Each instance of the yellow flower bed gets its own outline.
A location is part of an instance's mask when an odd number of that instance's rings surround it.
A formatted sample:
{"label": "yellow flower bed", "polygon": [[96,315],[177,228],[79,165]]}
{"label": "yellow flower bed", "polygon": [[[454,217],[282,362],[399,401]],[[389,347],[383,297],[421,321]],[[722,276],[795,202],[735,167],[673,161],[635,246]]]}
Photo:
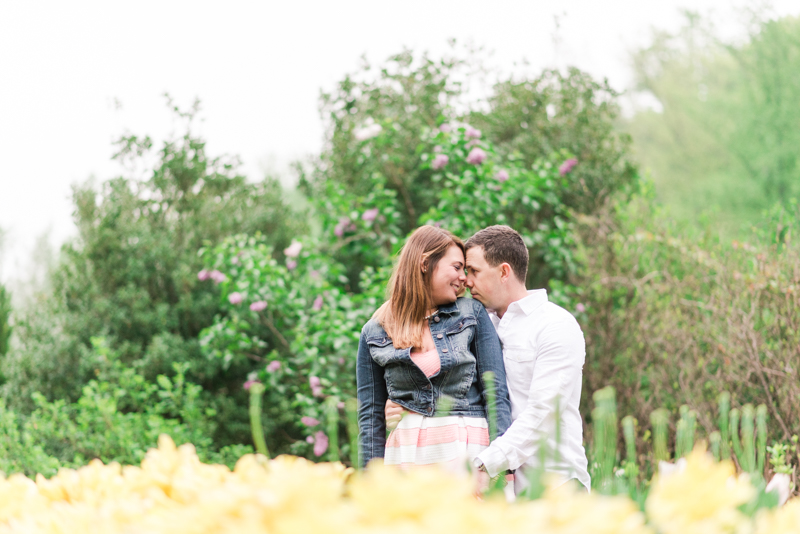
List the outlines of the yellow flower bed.
{"label": "yellow flower bed", "polygon": [[753,522],[735,510],[752,496],[752,489],[745,479],[731,479],[730,465],[710,462],[700,451],[689,457],[687,471],[661,482],[656,481],[646,507],[652,528],[629,498],[577,493],[566,487],[549,490],[541,500],[509,504],[501,499],[478,501],[471,494],[471,481],[434,470],[421,469],[408,474],[377,466],[361,476],[339,464],[315,464],[304,459],[285,456],[268,461],[252,455],[244,456],[231,472],[226,466],[201,464],[191,444],[176,448],[171,439],[162,435],[158,448],[150,451],[140,467],[94,462],[77,470],[64,469],[48,481],[39,475],[35,482],[19,474],[0,480],[0,533],[66,533],[101,532],[105,534],[138,532],[180,534],[219,533],[411,533],[415,532],[504,533],[573,533],[740,532],[795,532],[800,526],[800,508],[794,502],[777,511],[761,513]]}

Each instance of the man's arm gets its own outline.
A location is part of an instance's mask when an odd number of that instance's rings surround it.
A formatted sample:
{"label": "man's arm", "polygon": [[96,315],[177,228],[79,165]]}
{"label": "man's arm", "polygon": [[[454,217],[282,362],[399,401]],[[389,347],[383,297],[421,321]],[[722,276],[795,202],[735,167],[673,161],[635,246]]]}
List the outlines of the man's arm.
{"label": "man's arm", "polygon": [[576,383],[580,383],[585,355],[585,346],[582,332],[577,322],[564,320],[553,324],[540,334],[537,344],[537,355],[526,407],[517,419],[513,421],[509,429],[478,456],[489,474],[493,477],[505,470],[516,470],[534,455],[540,442],[555,428],[554,420],[558,398],[565,402]]}

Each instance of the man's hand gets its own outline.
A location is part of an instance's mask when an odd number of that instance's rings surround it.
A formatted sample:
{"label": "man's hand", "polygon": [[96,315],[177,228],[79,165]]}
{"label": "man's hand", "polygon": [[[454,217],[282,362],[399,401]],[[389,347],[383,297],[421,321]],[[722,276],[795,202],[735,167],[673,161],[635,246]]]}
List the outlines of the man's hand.
{"label": "man's hand", "polygon": [[385,408],[385,416],[387,428],[392,431],[397,426],[406,410],[401,406],[389,399],[386,403]]}

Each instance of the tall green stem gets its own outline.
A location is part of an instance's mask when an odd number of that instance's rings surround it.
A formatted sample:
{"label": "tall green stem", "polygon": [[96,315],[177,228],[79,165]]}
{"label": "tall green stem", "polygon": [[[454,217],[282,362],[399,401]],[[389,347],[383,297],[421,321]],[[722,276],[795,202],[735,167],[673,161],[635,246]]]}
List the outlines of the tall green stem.
{"label": "tall green stem", "polygon": [[264,455],[268,458],[270,457],[265,440],[263,429],[261,422],[261,401],[265,388],[263,384],[255,382],[250,387],[250,402],[249,411],[252,435],[257,453]]}

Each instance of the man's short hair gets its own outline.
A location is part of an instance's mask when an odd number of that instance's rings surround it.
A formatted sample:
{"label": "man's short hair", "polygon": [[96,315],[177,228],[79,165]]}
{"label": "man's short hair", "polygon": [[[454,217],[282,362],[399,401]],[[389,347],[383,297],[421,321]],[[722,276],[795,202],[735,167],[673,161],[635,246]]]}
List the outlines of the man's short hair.
{"label": "man's short hair", "polygon": [[510,227],[503,225],[495,225],[480,230],[467,240],[465,244],[465,250],[475,247],[482,247],[484,258],[490,266],[495,267],[503,263],[508,263],[511,267],[519,281],[525,283],[527,273],[529,258],[528,250],[520,234]]}

